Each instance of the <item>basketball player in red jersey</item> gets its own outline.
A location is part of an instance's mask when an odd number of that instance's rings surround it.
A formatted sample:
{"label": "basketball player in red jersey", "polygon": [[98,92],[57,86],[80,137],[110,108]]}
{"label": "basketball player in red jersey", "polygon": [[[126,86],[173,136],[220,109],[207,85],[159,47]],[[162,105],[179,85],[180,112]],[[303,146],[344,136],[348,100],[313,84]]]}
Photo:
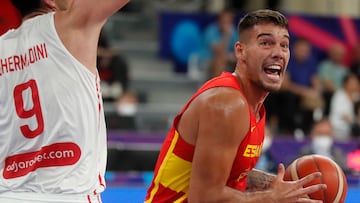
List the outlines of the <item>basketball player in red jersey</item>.
{"label": "basketball player in red jersey", "polygon": [[105,174],[107,156],[106,129],[104,111],[100,89],[100,82],[96,64],[99,33],[108,17],[127,4],[129,0],[11,0],[23,16],[23,21],[19,28],[8,31],[0,36],[0,169],[0,202],[13,203],[75,203],[101,203],[101,193],[106,189]]}
{"label": "basketball player in red jersey", "polygon": [[280,90],[289,58],[289,44],[288,21],[280,12],[269,10],[259,10],[246,14],[238,25],[239,39],[234,48],[237,63],[234,73],[225,73],[205,83],[194,95],[176,117],[160,152],[154,173],[154,177],[146,195],[145,202],[191,202],[230,202],[253,203],[279,202],[283,203],[298,202],[322,202],[305,198],[306,194],[327,188],[324,184],[320,184],[304,187],[305,184],[321,176],[321,173],[313,173],[300,180],[289,182],[283,181],[284,171],[284,165],[280,163],[277,175],[267,174],[261,171],[253,169],[257,162],[260,155],[264,135],[265,117],[264,101],[269,92]]}
{"label": "basketball player in red jersey", "polygon": [[21,23],[21,17],[17,10],[18,9],[15,9],[10,0],[3,0],[1,1],[0,12],[0,35],[1,35],[7,31],[7,30],[18,27]]}

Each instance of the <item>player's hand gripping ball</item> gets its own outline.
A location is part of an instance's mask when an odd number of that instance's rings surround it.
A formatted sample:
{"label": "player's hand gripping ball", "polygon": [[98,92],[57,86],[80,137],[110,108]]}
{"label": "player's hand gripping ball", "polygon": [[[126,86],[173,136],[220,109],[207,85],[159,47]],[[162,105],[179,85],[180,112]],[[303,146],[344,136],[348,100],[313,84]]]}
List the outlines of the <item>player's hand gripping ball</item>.
{"label": "player's hand gripping ball", "polygon": [[346,178],[343,171],[338,164],[337,164],[332,160],[324,156],[318,155],[307,155],[298,158],[291,163],[287,168],[285,172],[284,179],[288,181],[293,180],[297,180],[302,178],[314,172],[321,172],[322,176],[314,180],[306,185],[305,186],[316,184],[327,184],[327,190],[322,190],[309,194],[309,199],[323,200],[324,203],[341,203],[345,202],[347,191],[347,183]]}

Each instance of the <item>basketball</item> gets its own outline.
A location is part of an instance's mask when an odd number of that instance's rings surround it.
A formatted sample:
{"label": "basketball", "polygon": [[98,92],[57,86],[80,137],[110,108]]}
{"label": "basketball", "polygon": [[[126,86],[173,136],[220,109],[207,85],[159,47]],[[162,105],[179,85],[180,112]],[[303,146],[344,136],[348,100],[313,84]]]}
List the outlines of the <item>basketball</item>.
{"label": "basketball", "polygon": [[286,169],[284,177],[284,180],[290,181],[291,180],[297,180],[302,178],[314,172],[321,172],[322,176],[305,185],[306,187],[315,184],[326,184],[328,189],[319,191],[309,194],[309,199],[323,200],[324,203],[343,203],[345,200],[347,192],[347,183],[345,175],[343,171],[338,164],[337,164],[332,160],[324,156],[318,155],[307,155],[298,158],[291,163]]}

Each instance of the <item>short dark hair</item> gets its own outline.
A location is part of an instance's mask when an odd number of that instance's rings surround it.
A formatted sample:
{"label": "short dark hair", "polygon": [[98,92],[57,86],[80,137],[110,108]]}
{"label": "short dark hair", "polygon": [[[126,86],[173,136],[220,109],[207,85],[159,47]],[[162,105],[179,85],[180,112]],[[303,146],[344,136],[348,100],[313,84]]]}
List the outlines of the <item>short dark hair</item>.
{"label": "short dark hair", "polygon": [[239,21],[238,26],[238,32],[240,36],[243,31],[247,30],[260,23],[272,23],[276,25],[278,25],[287,29],[289,28],[288,21],[286,17],[282,14],[280,12],[268,9],[262,9],[254,11],[248,13]]}
{"label": "short dark hair", "polygon": [[22,17],[23,17],[38,9],[42,7],[42,0],[11,0],[12,4],[18,9]]}

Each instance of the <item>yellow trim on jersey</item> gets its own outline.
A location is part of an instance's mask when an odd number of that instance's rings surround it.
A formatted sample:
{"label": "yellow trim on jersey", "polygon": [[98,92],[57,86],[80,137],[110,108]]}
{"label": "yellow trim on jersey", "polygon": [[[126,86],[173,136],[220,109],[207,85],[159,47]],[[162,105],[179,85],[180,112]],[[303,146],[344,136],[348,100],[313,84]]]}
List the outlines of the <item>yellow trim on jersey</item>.
{"label": "yellow trim on jersey", "polygon": [[174,191],[187,193],[190,179],[191,166],[191,162],[186,161],[184,160],[172,153],[169,153],[169,158],[167,159],[166,166],[165,170],[163,171],[160,183],[166,187]]}
{"label": "yellow trim on jersey", "polygon": [[149,199],[144,203],[150,203],[154,200],[153,199],[159,188],[159,185],[165,171],[166,170],[164,170],[167,166],[168,165],[163,163],[168,163],[168,160],[172,157],[173,153],[172,153],[174,149],[179,138],[179,135],[177,131],[173,132],[175,133],[170,146],[169,147],[166,155],[163,160],[161,165],[157,172],[156,176],[154,180],[154,187],[151,192]]}

